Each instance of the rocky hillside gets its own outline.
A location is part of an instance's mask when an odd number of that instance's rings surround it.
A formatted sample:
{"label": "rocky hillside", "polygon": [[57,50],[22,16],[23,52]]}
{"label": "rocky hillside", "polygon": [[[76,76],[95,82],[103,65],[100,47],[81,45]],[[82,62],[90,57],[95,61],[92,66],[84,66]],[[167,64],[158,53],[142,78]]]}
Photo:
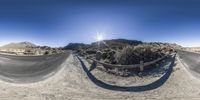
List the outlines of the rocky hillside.
{"label": "rocky hillside", "polygon": [[83,49],[87,49],[91,48],[94,49],[98,49],[99,47],[103,48],[107,48],[109,45],[109,48],[113,48],[113,49],[117,48],[121,48],[126,46],[129,45],[136,45],[144,43],[141,41],[135,40],[119,39],[113,39],[111,40],[105,40],[101,42],[94,42],[90,44],[76,43],[69,43],[66,47],[65,45],[64,49],[74,50]]}
{"label": "rocky hillside", "polygon": [[1,47],[0,48],[0,53],[2,54],[21,55],[49,55],[53,54],[62,53],[63,51],[61,49],[48,47],[49,46],[38,46],[32,43],[28,42],[22,42],[18,43],[12,43],[5,45]]}
{"label": "rocky hillside", "polygon": [[64,49],[71,50],[77,50],[77,49],[89,46],[89,45],[82,43],[69,43],[68,45],[64,47]]}
{"label": "rocky hillside", "polygon": [[21,42],[19,43],[11,43],[3,46],[0,48],[17,48],[15,49],[20,48],[34,48],[38,47],[34,44],[29,42]]}
{"label": "rocky hillside", "polygon": [[155,45],[161,45],[170,46],[176,49],[181,49],[182,47],[180,45],[167,43],[155,42],[149,42],[149,43],[136,40],[119,39],[113,39],[111,40],[104,40],[100,42],[94,42],[90,44],[78,43],[69,43],[66,47],[65,45],[64,49],[71,50],[75,50],[75,51],[83,49],[84,50],[97,50],[97,49],[99,50],[103,49],[103,50],[108,48],[111,49],[115,49],[113,50],[120,49],[122,50],[124,47],[129,46],[135,46],[144,44]]}
{"label": "rocky hillside", "polygon": [[83,56],[90,58],[95,58],[97,51],[100,51],[101,53],[101,57],[103,61],[108,63],[115,64],[123,64],[121,65],[137,64],[141,61],[146,61],[144,62],[152,61],[156,59],[161,57],[170,52],[177,51],[177,50],[182,48],[182,47],[176,44],[165,43],[155,42],[144,42],[136,40],[117,39],[114,39],[110,40],[104,40],[100,42],[95,42],[90,44],[76,43],[71,43],[64,48],[67,49],[73,50],[80,55]]}

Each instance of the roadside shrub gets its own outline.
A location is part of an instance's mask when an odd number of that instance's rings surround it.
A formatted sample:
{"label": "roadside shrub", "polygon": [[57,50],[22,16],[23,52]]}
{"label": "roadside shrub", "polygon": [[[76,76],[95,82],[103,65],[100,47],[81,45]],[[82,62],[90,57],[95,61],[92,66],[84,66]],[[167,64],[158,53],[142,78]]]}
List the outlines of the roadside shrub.
{"label": "roadside shrub", "polygon": [[79,49],[78,49],[74,52],[79,53],[82,51]]}
{"label": "roadside shrub", "polygon": [[96,50],[87,50],[86,53],[89,54],[96,54]]}
{"label": "roadside shrub", "polygon": [[45,55],[49,55],[49,51],[45,51],[44,54]]}
{"label": "roadside shrub", "polygon": [[24,53],[26,55],[34,55],[34,50],[28,49],[26,49]]}
{"label": "roadside shrub", "polygon": [[102,55],[102,59],[106,59],[108,56],[109,55],[105,52],[103,52]]}
{"label": "roadside shrub", "polygon": [[108,59],[109,59],[111,64],[116,64],[117,62],[115,57],[116,51],[112,50],[108,53]]}
{"label": "roadside shrub", "polygon": [[119,64],[126,65],[134,63],[133,62],[134,60],[135,62],[137,58],[134,58],[134,54],[135,56],[134,51],[134,47],[128,46],[126,47],[124,47],[121,52],[117,52],[115,55],[117,63]]}
{"label": "roadside shrub", "polygon": [[122,51],[115,54],[115,57],[118,64],[124,65],[139,64],[141,60],[142,61],[147,62],[152,61],[162,56],[164,54],[160,52],[159,53],[159,49],[157,46],[157,48],[150,45],[139,45],[137,46],[127,46],[122,49]]}
{"label": "roadside shrub", "polygon": [[56,54],[60,52],[57,50],[52,50],[52,54]]}

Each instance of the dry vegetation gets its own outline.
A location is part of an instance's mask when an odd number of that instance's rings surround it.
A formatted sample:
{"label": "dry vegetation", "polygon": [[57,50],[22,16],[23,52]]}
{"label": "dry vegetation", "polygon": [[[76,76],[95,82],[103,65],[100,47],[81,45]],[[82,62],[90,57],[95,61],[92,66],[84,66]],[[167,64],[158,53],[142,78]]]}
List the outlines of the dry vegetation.
{"label": "dry vegetation", "polygon": [[62,50],[57,48],[43,47],[38,47],[36,48],[28,48],[22,53],[25,55],[50,55],[62,53],[64,52]]}
{"label": "dry vegetation", "polygon": [[137,46],[128,46],[124,48],[123,48],[121,52],[117,52],[115,55],[116,61],[118,64],[124,65],[139,64],[141,60],[142,61],[147,62],[152,61],[158,58],[163,56],[165,52],[165,51],[162,50],[157,47],[153,47],[152,45],[139,45]]}
{"label": "dry vegetation", "polygon": [[[100,61],[108,64],[112,64],[113,66],[118,65],[131,65],[140,64],[140,61],[147,62],[149,62],[154,61],[167,55],[171,52],[175,52],[181,49],[182,49],[182,47],[176,44],[164,43],[157,42],[145,43],[140,41],[134,40],[133,40],[113,39],[115,40],[105,40],[99,43],[97,42],[90,44],[76,43],[72,43],[65,47],[65,49],[69,49],[74,51],[76,53],[85,58],[91,58],[96,59],[94,58],[99,58],[99,53],[101,56],[101,60]],[[114,68],[103,65],[104,66],[99,66],[95,68],[97,69],[104,72],[118,76],[126,77],[131,76],[135,73],[136,75],[141,72],[139,68],[135,69],[133,69],[117,67]],[[152,69],[147,71],[148,73],[153,69],[160,69],[159,65],[164,65],[166,60],[168,60],[172,58],[168,55],[165,59],[154,64],[149,65],[147,69]],[[87,61],[91,64],[95,66],[96,64],[91,61],[93,60],[87,59]],[[93,70],[93,67],[90,68]]]}
{"label": "dry vegetation", "polygon": [[135,64],[139,64],[141,60],[142,61],[147,62],[152,61],[163,56],[167,53],[175,51],[179,49],[181,49],[181,47],[175,44],[163,43],[156,43],[158,42],[150,43],[144,43],[139,41],[131,40],[124,40],[123,42],[123,39],[117,39],[115,40],[105,40],[105,41],[98,44],[97,42],[90,44],[74,44],[70,44],[70,48],[74,47],[73,50],[80,55],[85,57],[88,58],[95,58],[96,53],[97,51],[101,51],[101,55],[102,59],[100,59],[104,62],[112,64],[128,65]]}

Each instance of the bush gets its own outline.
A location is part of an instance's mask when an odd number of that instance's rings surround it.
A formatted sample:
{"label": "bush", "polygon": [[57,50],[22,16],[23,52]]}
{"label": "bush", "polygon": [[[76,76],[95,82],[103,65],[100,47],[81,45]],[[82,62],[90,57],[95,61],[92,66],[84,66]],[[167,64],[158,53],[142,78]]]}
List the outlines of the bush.
{"label": "bush", "polygon": [[89,54],[96,54],[96,50],[87,50],[86,53]]}
{"label": "bush", "polygon": [[45,51],[44,54],[45,55],[49,55],[49,51]]}
{"label": "bush", "polygon": [[106,52],[103,52],[102,55],[102,59],[107,59],[108,55]]}
{"label": "bush", "polygon": [[34,55],[34,50],[28,49],[26,49],[24,53],[26,55]]}
{"label": "bush", "polygon": [[53,50],[52,53],[53,54],[55,54],[60,53],[56,50]]}
{"label": "bush", "polygon": [[115,57],[118,64],[124,65],[139,64],[141,60],[142,61],[147,62],[152,61],[162,56],[163,55],[164,55],[163,53],[159,52],[159,47],[155,47],[151,45],[139,45],[137,46],[127,46],[122,49],[122,51],[115,54]]}
{"label": "bush", "polygon": [[136,61],[137,58],[134,58],[135,53],[134,52],[134,47],[128,46],[126,47],[124,47],[121,52],[117,52],[115,55],[117,63],[119,64],[126,65],[134,63],[133,61]]}
{"label": "bush", "polygon": [[113,50],[109,52],[108,55],[107,59],[109,59],[111,64],[116,64],[117,63],[116,60],[115,56],[116,52],[116,51]]}

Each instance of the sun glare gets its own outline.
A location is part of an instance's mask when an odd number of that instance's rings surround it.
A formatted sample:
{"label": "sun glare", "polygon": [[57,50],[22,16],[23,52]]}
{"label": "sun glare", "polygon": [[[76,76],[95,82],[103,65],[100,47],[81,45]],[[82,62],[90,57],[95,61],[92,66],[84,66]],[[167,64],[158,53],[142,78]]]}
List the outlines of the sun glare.
{"label": "sun glare", "polygon": [[103,34],[101,33],[97,33],[96,38],[97,41],[101,41],[105,38],[103,38]]}
{"label": "sun glare", "polygon": [[101,41],[103,39],[102,35],[98,35],[97,38],[98,41]]}

